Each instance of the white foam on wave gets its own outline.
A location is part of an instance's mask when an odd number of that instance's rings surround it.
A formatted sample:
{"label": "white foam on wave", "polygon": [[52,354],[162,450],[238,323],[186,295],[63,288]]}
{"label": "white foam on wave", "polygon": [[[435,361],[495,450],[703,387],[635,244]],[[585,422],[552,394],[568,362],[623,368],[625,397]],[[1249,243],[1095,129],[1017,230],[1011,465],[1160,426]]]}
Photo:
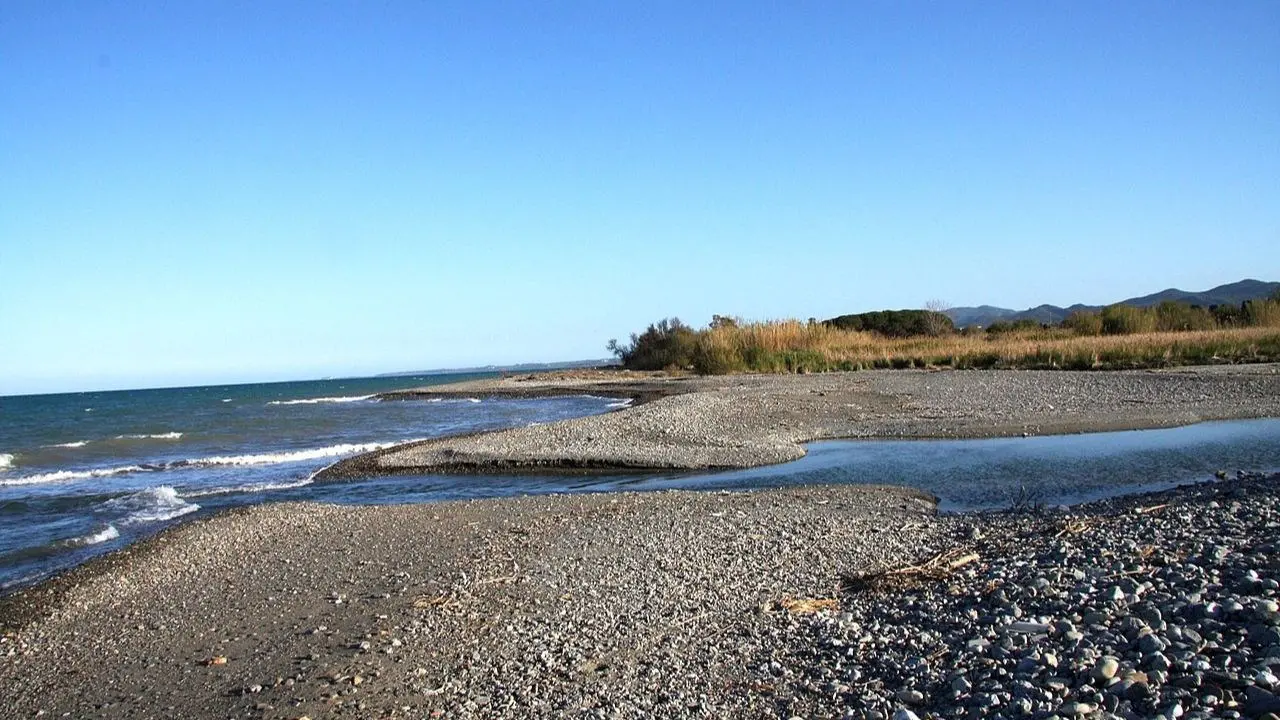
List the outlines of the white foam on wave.
{"label": "white foam on wave", "polygon": [[382,449],[397,443],[367,443],[363,444],[342,444],[324,447],[292,451],[228,456],[214,456],[180,461],[173,466],[191,465],[198,466],[241,466],[271,464],[278,464],[333,457]]}
{"label": "white foam on wave", "polygon": [[220,400],[224,403],[232,402],[232,398],[225,398]]}
{"label": "white foam on wave", "polygon": [[329,397],[309,398],[305,399],[268,401],[267,405],[290,405],[307,404],[330,403],[342,403],[355,402],[369,400],[375,397],[374,395],[364,395],[362,396],[341,396]]}
{"label": "white foam on wave", "polygon": [[238,486],[224,486],[195,491],[188,491],[184,493],[184,497],[191,498],[238,493],[255,493],[296,488],[312,484],[314,476],[314,472],[312,476],[291,481],[255,483]]}
{"label": "white foam on wave", "polygon": [[112,476],[161,468],[157,466],[149,468],[136,465],[124,466],[86,470],[63,470],[9,479],[0,480],[0,486],[18,486],[50,483]]}
{"label": "white foam on wave", "polygon": [[390,442],[354,444],[342,444],[317,448],[281,452],[195,458],[159,464],[133,465],[83,470],[62,470],[15,478],[0,479],[0,487],[30,485],[107,477],[132,473],[165,471],[189,467],[244,466],[280,464],[336,457],[378,450],[405,443],[418,442],[426,438],[412,438]]}
{"label": "white foam on wave", "polygon": [[602,396],[589,394],[584,394],[579,396],[580,397],[597,400],[607,401],[606,407],[613,408],[622,408],[629,407],[633,404],[634,398],[624,398],[620,399],[615,397]]}
{"label": "white foam on wave", "polygon": [[49,576],[53,573],[48,570],[36,570],[6,581],[0,581],[0,591],[6,591],[12,588],[17,588],[35,584],[35,582]]}
{"label": "white foam on wave", "polygon": [[117,528],[113,525],[108,524],[105,528],[93,533],[64,541],[63,544],[72,547],[81,547],[99,544],[111,540],[119,538],[120,534]]}
{"label": "white foam on wave", "polygon": [[[114,436],[113,440],[177,440],[184,436],[182,432],[164,432],[166,433],[144,434],[123,434]],[[65,448],[72,449],[84,447],[94,441],[87,440],[79,440],[70,442],[49,445],[44,447],[55,448]]]}
{"label": "white foam on wave", "polygon": [[138,440],[145,439],[174,440],[179,439],[183,436],[183,432],[164,432],[166,433],[146,434],[126,434],[114,436],[116,440]]}
{"label": "white foam on wave", "polygon": [[11,467],[14,459],[14,455],[10,453],[0,453],[0,471]]}
{"label": "white foam on wave", "polygon": [[159,486],[107,501],[102,507],[109,511],[126,513],[123,518],[116,521],[121,527],[167,521],[200,510],[200,505],[188,502],[179,496],[175,488],[168,486]]}

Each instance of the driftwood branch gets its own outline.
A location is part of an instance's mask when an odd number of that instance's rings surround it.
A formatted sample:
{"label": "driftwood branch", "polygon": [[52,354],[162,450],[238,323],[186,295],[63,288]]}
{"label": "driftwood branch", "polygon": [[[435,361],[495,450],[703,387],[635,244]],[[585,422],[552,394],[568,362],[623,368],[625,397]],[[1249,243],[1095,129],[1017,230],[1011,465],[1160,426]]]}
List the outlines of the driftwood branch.
{"label": "driftwood branch", "polygon": [[979,554],[963,548],[957,548],[937,555],[926,562],[892,569],[855,574],[846,574],[841,577],[842,588],[846,592],[853,593],[874,590],[898,590],[916,587],[924,583],[942,580],[964,567],[980,560]]}

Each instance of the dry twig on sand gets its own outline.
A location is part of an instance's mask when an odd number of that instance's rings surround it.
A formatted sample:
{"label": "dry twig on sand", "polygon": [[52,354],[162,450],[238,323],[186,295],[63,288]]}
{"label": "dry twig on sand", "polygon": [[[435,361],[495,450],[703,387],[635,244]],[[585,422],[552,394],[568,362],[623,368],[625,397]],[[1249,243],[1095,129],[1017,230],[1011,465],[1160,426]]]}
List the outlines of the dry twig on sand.
{"label": "dry twig on sand", "polygon": [[813,614],[826,610],[839,610],[839,603],[837,599],[799,598],[784,598],[776,603],[778,607],[792,614],[802,615]]}
{"label": "dry twig on sand", "polygon": [[1097,519],[1086,519],[1082,520],[1071,520],[1060,523],[1058,531],[1053,537],[1060,538],[1069,535],[1073,535],[1080,534],[1090,529],[1097,523]]}
{"label": "dry twig on sand", "polygon": [[856,574],[845,574],[841,576],[842,589],[846,592],[851,593],[873,590],[901,590],[916,587],[926,582],[942,580],[963,567],[979,560],[980,555],[965,548],[958,548],[938,554],[924,563],[893,569]]}

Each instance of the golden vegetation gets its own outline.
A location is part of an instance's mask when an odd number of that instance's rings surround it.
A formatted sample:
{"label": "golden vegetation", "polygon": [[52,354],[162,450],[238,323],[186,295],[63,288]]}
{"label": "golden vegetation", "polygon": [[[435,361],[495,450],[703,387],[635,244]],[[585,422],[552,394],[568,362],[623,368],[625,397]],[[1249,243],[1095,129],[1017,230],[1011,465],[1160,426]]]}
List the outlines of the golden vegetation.
{"label": "golden vegetation", "polygon": [[[1153,308],[1110,307],[1097,314],[1075,314],[1060,326],[1047,327],[1025,322],[973,331],[956,332],[948,328],[903,337],[839,326],[833,322],[785,320],[747,323],[718,315],[707,329],[694,329],[674,319],[658,322],[624,348],[613,341],[609,347],[632,369],[681,368],[707,374],[743,372],[813,372],[883,368],[951,368],[1124,369],[1200,364],[1280,361],[1280,302],[1279,298],[1246,303],[1239,311],[1229,308],[1208,310],[1169,303]],[[896,322],[903,317],[890,314],[881,314]]]}
{"label": "golden vegetation", "polygon": [[1078,335],[1067,329],[1026,330],[995,334],[980,333],[888,338],[873,333],[849,331],[791,321],[775,321],[711,329],[701,332],[693,360],[694,369],[707,373],[751,371],[794,372],[919,367],[985,368],[990,367],[1090,369],[1111,369],[1225,362],[1253,362],[1280,359],[1280,328],[1266,327],[1180,332],[1158,332],[1123,335]]}

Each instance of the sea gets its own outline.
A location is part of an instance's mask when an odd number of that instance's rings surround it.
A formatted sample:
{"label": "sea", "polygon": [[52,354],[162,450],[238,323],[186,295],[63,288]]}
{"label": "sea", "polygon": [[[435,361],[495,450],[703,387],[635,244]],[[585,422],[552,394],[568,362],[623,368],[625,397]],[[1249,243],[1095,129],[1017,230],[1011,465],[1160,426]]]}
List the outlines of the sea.
{"label": "sea", "polygon": [[381,392],[494,376],[487,374],[339,379],[295,382],[0,397],[0,594],[12,592],[181,522],[239,505],[288,501],[377,504],[434,502],[527,494],[685,489],[706,491],[849,483],[913,486],[936,495],[944,512],[1060,505],[1211,480],[1220,472],[1280,472],[1280,419],[1237,420],[1151,430],[1040,437],[969,440],[859,440],[810,442],[805,458],[775,466],[717,472],[481,476],[475,475],[406,475],[316,482],[316,473],[342,458],[412,440],[550,422],[625,409],[627,401],[586,395],[535,399],[459,398],[379,401]]}
{"label": "sea", "polygon": [[[376,396],[387,391],[489,377],[492,373],[387,377],[0,397],[0,593],[27,585],[107,551],[121,547],[177,521],[232,506],[269,501],[325,499],[326,493],[305,492],[316,472],[341,458],[412,440],[498,428],[542,423],[607,411],[620,405],[617,399],[584,396],[534,400],[465,398],[424,401],[379,401]],[[464,491],[432,497],[464,497]],[[394,494],[378,501],[395,502]]]}

